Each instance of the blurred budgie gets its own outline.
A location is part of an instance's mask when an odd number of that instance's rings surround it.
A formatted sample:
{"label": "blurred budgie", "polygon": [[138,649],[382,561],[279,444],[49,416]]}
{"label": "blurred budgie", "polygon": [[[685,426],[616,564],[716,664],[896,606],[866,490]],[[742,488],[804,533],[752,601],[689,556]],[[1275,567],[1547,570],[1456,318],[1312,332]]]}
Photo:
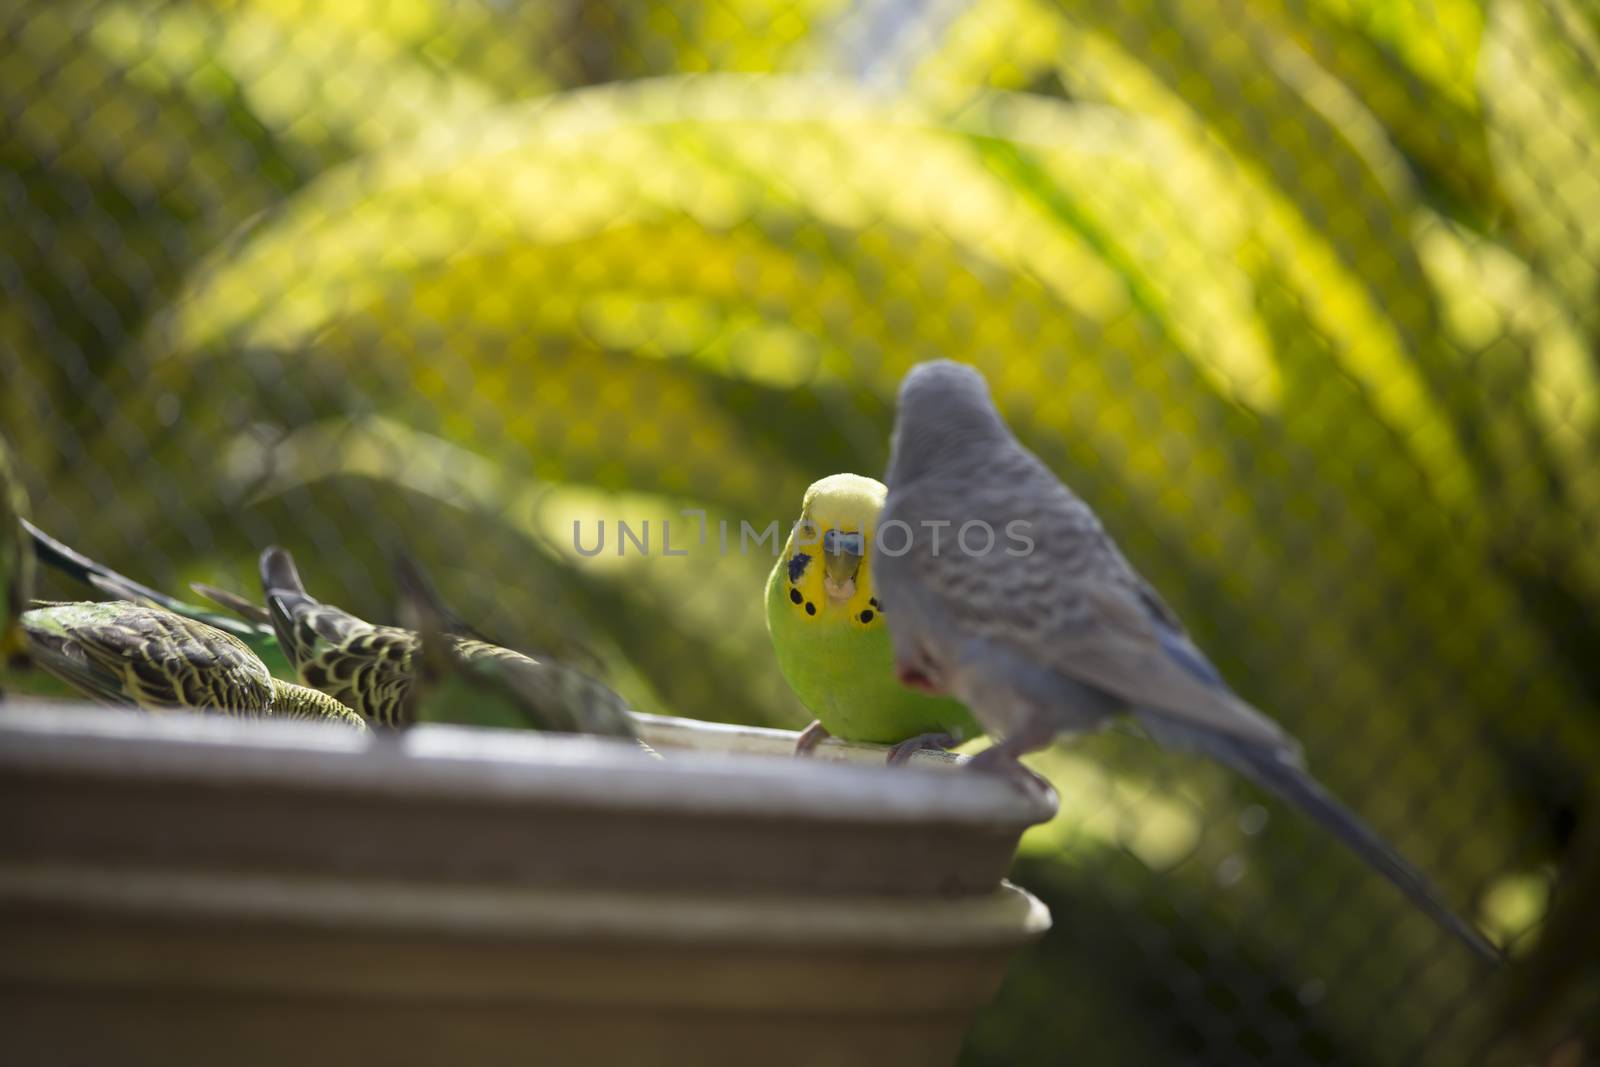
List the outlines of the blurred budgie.
{"label": "blurred budgie", "polygon": [[491,643],[442,632],[447,613],[429,595],[414,570],[408,575],[407,604],[419,623],[442,638],[441,645],[426,644],[416,631],[395,627],[374,625],[307,595],[289,552],[273,546],[262,553],[260,567],[267,609],[282,645],[304,684],[322,690],[374,723],[402,727],[423,720],[469,721],[481,725],[506,725],[552,731],[636,738],[632,721],[619,697],[608,688],[563,665],[547,663]]}
{"label": "blurred budgie", "polygon": [[895,682],[893,658],[883,607],[875,594],[873,526],[887,491],[881,482],[851,474],[837,474],[813,483],[804,496],[800,518],[769,577],[765,596],[768,627],[779,665],[792,690],[816,717],[796,747],[804,754],[830,734],[847,740],[894,744],[889,762],[899,762],[921,747],[949,747],[980,732],[970,712],[954,700],[914,693]]}
{"label": "blurred budgie", "polygon": [[1164,745],[1212,757],[1301,808],[1407,894],[1415,904],[1484,958],[1499,958],[1494,946],[1451,911],[1428,881],[1304,770],[1298,745],[1282,728],[1234,695],[1167,605],[1129,564],[1088,507],[1015,439],[995,409],[982,376],[967,366],[940,361],[915,366],[901,383],[888,478],[889,494],[878,526],[880,591],[889,611],[897,675],[908,685],[929,693],[955,694],[1000,743],[975,757],[974,765],[1016,773],[1020,755],[1047,745],[1059,734],[1094,730],[1122,711],[1131,712],[1153,739]]}
{"label": "blurred budgie", "polygon": [[18,623],[18,617],[33,596],[34,580],[34,560],[23,524],[28,510],[26,494],[5,441],[0,440],[0,666],[12,657],[24,653],[26,649],[24,633]]}
{"label": "blurred budgie", "polygon": [[[484,642],[462,638],[450,632],[461,623],[439,598],[414,560],[403,558],[397,568],[403,619],[416,634],[415,681],[410,690],[409,721],[459,721],[466,713],[474,724],[627,737],[634,737],[632,722],[621,699],[605,685],[566,665],[542,661]],[[660,758],[642,739],[636,742],[643,751]]]}
{"label": "blurred budgie", "polygon": [[236,638],[217,629],[159,608],[122,601],[47,604],[24,612],[21,619],[32,660],[37,666],[88,696],[108,704],[136,706],[149,711],[183,709],[243,717],[326,720],[365,729],[363,721],[337,701],[312,689],[273,678],[261,660]]}

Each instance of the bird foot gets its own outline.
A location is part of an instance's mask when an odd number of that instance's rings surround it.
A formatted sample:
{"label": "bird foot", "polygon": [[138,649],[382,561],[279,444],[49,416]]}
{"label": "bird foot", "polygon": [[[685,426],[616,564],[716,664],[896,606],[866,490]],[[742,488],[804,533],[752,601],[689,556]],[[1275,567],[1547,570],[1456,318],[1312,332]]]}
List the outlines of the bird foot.
{"label": "bird foot", "polygon": [[1049,780],[1026,766],[1003,744],[997,744],[973,756],[967,765],[968,770],[996,775],[1003,778],[1027,797],[1049,803],[1057,802],[1055,791]]}
{"label": "bird foot", "polygon": [[1003,744],[994,744],[974,755],[968,762],[967,766],[971,770],[1005,774],[1011,766],[1022,766],[1017,758],[1007,750]]}
{"label": "bird foot", "polygon": [[809,757],[820,742],[832,736],[819,720],[811,723],[799,736],[795,744],[794,757]]}
{"label": "bird foot", "polygon": [[891,746],[886,762],[890,767],[907,763],[916,752],[926,750],[946,751],[960,742],[955,736],[947,732],[928,732],[906,739]]}

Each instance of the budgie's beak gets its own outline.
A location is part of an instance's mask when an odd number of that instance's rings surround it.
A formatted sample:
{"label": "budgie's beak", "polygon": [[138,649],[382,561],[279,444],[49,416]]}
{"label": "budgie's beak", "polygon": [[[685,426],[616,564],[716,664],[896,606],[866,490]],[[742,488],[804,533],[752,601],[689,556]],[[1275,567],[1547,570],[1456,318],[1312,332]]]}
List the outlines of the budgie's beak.
{"label": "budgie's beak", "polygon": [[861,565],[864,546],[862,534],[858,532],[844,532],[830,528],[825,533],[823,539],[824,569],[824,589],[831,601],[842,602],[853,596],[856,590],[856,576]]}

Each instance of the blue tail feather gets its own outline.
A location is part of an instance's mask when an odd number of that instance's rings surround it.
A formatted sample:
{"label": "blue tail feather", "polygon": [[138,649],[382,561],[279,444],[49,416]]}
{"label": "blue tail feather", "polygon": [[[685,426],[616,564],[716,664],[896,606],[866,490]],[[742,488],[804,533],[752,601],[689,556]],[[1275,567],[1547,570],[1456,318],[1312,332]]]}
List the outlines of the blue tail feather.
{"label": "blue tail feather", "polygon": [[1304,769],[1291,752],[1251,744],[1221,735],[1204,734],[1194,727],[1177,723],[1155,710],[1145,710],[1138,716],[1148,732],[1161,744],[1206,755],[1243,774],[1263,788],[1298,807],[1402,891],[1412,903],[1484,960],[1499,963],[1503,954],[1476,929],[1456,914],[1429,880],[1377,834],[1366,822],[1346,807]]}

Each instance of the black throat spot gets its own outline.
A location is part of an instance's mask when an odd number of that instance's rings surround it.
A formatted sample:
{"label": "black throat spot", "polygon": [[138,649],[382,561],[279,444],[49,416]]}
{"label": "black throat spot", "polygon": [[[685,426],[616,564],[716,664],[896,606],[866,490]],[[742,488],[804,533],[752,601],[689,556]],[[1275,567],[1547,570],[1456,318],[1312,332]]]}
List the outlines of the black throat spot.
{"label": "black throat spot", "polygon": [[789,582],[796,583],[800,579],[811,559],[811,555],[804,553],[798,553],[789,560],[787,566]]}

